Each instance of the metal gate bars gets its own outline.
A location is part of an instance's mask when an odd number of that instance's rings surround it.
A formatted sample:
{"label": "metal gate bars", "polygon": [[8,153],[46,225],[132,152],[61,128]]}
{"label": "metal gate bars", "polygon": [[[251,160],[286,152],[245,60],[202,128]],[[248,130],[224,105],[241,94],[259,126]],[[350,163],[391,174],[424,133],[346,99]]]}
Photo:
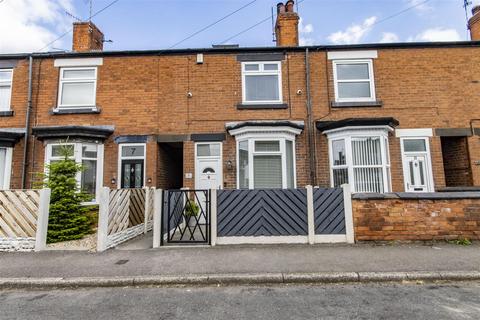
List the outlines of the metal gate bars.
{"label": "metal gate bars", "polygon": [[210,224],[211,202],[211,195],[210,190],[168,190],[164,192],[164,197],[162,214],[163,226],[161,241],[167,244],[210,244]]}

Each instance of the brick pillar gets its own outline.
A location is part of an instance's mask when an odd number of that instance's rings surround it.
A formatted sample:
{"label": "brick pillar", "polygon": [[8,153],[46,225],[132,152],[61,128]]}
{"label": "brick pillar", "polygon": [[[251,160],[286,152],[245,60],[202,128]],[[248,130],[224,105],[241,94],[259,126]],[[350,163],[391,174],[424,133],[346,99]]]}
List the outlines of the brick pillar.
{"label": "brick pillar", "polygon": [[275,30],[277,46],[299,46],[299,33],[298,28],[299,20],[299,16],[294,10],[294,0],[289,0],[286,4],[280,3],[277,6],[277,18]]}
{"label": "brick pillar", "polygon": [[76,52],[101,51],[103,50],[104,35],[97,27],[96,25],[91,22],[76,22],[73,26],[73,37],[72,50]]}
{"label": "brick pillar", "polygon": [[476,5],[472,10],[473,15],[470,19],[468,23],[472,40],[475,41],[480,41],[480,5]]}

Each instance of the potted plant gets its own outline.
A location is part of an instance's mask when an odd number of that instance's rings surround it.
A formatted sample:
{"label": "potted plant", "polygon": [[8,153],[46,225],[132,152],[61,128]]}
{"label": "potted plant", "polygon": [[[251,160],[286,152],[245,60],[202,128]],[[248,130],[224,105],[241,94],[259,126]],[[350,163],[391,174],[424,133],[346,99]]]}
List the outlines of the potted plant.
{"label": "potted plant", "polygon": [[197,221],[196,217],[198,217],[200,209],[198,205],[195,201],[191,200],[187,200],[186,204],[185,205],[185,213],[186,219],[189,226],[189,227],[193,228],[197,225]]}

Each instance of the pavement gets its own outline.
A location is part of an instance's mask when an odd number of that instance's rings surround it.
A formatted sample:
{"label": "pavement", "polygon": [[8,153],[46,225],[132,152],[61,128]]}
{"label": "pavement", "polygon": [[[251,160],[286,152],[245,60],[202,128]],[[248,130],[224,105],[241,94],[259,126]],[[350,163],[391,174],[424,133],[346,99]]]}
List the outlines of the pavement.
{"label": "pavement", "polygon": [[124,250],[113,249],[102,253],[93,253],[74,251],[48,251],[36,253],[0,253],[0,287],[21,287],[30,286],[43,287],[152,285],[253,283],[282,283],[395,281],[414,280],[480,280],[480,245],[476,243],[470,246],[461,246],[442,243],[435,245],[370,245],[366,244],[348,245],[275,245],[196,247],[165,247],[160,249]]}
{"label": "pavement", "polygon": [[0,291],[0,319],[116,319],[186,319],[207,320],[214,319],[273,319],[277,320],[304,319],[461,319],[478,319],[480,307],[480,282],[459,282],[457,283],[404,283],[330,284],[313,286],[307,285],[239,286],[146,287],[136,288],[129,287],[46,290],[28,290],[20,289]]}

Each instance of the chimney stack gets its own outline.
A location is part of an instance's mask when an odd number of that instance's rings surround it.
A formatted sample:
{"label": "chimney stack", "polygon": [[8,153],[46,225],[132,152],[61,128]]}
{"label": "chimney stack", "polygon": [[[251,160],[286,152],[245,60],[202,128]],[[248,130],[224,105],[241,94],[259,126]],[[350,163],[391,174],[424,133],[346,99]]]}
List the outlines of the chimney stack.
{"label": "chimney stack", "polygon": [[476,41],[480,41],[480,5],[476,5],[472,10],[473,15],[470,19],[468,23],[468,24],[470,31],[471,36],[471,40]]}
{"label": "chimney stack", "polygon": [[72,47],[73,51],[78,52],[101,51],[103,50],[104,35],[97,27],[97,26],[90,21],[88,22],[75,22],[73,26],[73,42]]}
{"label": "chimney stack", "polygon": [[299,22],[299,15],[295,12],[293,0],[288,0],[285,4],[281,3],[277,3],[277,18],[275,30],[277,46],[299,46],[299,32],[298,28]]}

